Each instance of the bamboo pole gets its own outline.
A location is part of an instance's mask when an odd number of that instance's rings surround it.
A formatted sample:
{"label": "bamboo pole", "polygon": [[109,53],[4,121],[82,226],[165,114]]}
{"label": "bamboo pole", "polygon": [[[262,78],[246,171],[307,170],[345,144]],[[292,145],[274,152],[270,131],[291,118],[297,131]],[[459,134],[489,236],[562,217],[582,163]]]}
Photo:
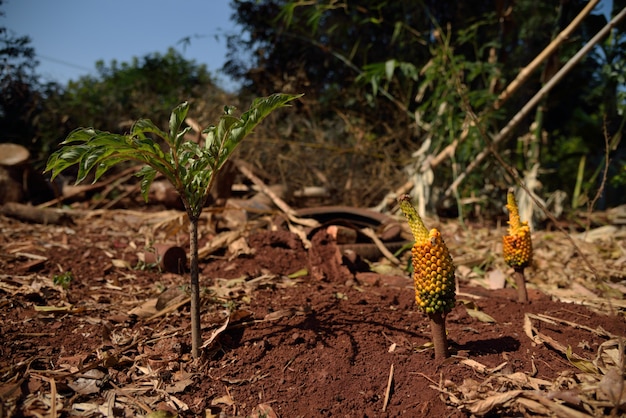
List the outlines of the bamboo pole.
{"label": "bamboo pole", "polygon": [[[505,101],[509,99],[513,93],[527,81],[529,77],[541,63],[548,57],[569,37],[576,27],[577,27],[599,2],[601,0],[591,0],[587,5],[570,23],[567,27],[556,36],[552,42],[525,67],[519,72],[517,76],[505,89],[496,100],[493,105],[493,109],[499,109]],[[434,168],[440,163],[451,155],[449,151],[453,151],[460,140],[455,140],[452,149],[449,145],[430,161],[430,167]]]}
{"label": "bamboo pole", "polygon": [[540,64],[554,52],[571,34],[574,30],[595,7],[601,0],[591,0],[563,31],[561,31],[545,49],[538,55],[534,58],[532,62],[522,69],[514,80],[502,91],[494,104],[494,109],[499,109],[504,102],[525,82]]}
{"label": "bamboo pole", "polygon": [[529,100],[526,104],[493,139],[489,147],[478,154],[475,158],[447,189],[444,196],[450,196],[458,187],[468,174],[480,164],[490,154],[493,147],[511,134],[513,130],[528,114],[538,103],[578,62],[620,22],[626,15],[626,7],[609,22],[582,48]]}

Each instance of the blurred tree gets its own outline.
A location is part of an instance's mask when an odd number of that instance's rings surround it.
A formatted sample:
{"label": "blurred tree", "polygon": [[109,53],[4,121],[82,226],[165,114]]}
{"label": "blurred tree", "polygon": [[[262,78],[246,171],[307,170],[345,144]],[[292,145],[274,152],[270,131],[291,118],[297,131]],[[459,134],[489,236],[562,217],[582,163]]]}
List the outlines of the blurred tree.
{"label": "blurred tree", "polygon": [[[36,131],[33,122],[41,109],[42,95],[36,72],[37,62],[34,49],[28,36],[18,36],[11,33],[4,27],[0,27],[0,92],[0,130],[2,134],[0,141],[17,143],[32,149]],[[0,11],[0,16],[4,16],[4,12]],[[4,2],[0,0],[0,8]]]}
{"label": "blurred tree", "polygon": [[97,76],[84,76],[75,81],[70,81],[62,93],[53,100],[53,108],[68,126],[97,126],[112,132],[121,132],[129,128],[129,121],[138,119],[147,114],[153,115],[154,120],[160,123],[167,123],[171,109],[183,101],[209,97],[212,94],[219,94],[220,90],[215,85],[205,65],[200,65],[185,59],[175,49],[169,49],[165,54],[153,53],[140,58],[134,57],[130,63],[113,61],[108,65],[101,61],[96,62]]}
{"label": "blurred tree", "polygon": [[[580,12],[587,2],[582,0],[540,1],[529,0],[485,2],[363,0],[359,2],[284,0],[234,0],[235,20],[243,29],[244,35],[229,38],[229,59],[225,68],[231,75],[245,82],[245,87],[257,95],[276,90],[307,93],[310,126],[320,126],[322,119],[342,117],[353,134],[356,125],[376,139],[377,147],[369,143],[360,151],[373,155],[382,153],[396,160],[399,169],[407,163],[405,156],[430,139],[428,153],[435,154],[448,145],[455,146],[454,160],[443,164],[435,177],[438,181],[449,182],[453,173],[461,171],[487,144],[465,117],[464,106],[469,104],[482,119],[485,134],[497,132],[545,82],[607,22],[603,15],[591,14],[574,33],[496,114],[492,108],[495,96]],[[588,156],[594,163],[584,174],[589,180],[603,155],[603,124],[605,120],[613,137],[621,125],[617,109],[623,106],[623,98],[615,100],[625,88],[616,70],[623,62],[623,37],[603,59],[596,54],[586,57],[552,92],[543,105],[535,155],[529,151],[530,144],[517,140],[529,132],[535,121],[528,117],[502,146],[509,161],[521,169],[529,169],[534,161],[558,174],[541,177],[547,192],[560,188],[572,194],[580,155],[590,152]],[[490,182],[502,188],[512,181],[492,162],[488,162],[464,183],[466,195],[481,185]],[[341,139],[351,147],[364,146],[347,135]],[[621,10],[621,0],[614,3],[615,13]]]}
{"label": "blurred tree", "polygon": [[130,63],[113,61],[109,65],[101,61],[96,63],[97,75],[81,77],[77,80],[71,80],[64,89],[49,95],[46,99],[43,110],[37,121],[38,134],[47,151],[54,150],[60,141],[78,126],[97,126],[103,130],[121,134],[129,131],[132,122],[149,114],[154,121],[164,129],[167,125],[171,109],[181,102],[187,101],[193,104],[195,118],[209,118],[220,114],[225,103],[233,101],[226,98],[226,94],[215,84],[205,65],[184,59],[180,53],[170,48],[165,54],[153,53],[140,58],[134,57]]}

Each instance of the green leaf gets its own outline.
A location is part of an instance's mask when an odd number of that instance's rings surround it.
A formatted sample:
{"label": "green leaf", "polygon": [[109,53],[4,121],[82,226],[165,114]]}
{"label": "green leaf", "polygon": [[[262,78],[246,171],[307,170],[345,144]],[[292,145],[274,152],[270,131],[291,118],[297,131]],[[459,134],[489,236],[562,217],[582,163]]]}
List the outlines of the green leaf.
{"label": "green leaf", "polygon": [[[238,121],[232,121],[232,116],[227,115],[222,116],[222,120],[232,122],[226,125],[230,131],[223,146],[227,153],[218,153],[219,162],[218,169],[222,166],[244,137],[248,135],[259,123],[273,111],[279,108],[287,105],[287,103],[302,96],[302,94],[297,95],[293,95],[277,93],[267,97],[255,99],[252,104],[249,110],[244,113]],[[220,132],[218,124],[218,133],[220,138],[224,138],[224,133]]]}
{"label": "green leaf", "polygon": [[94,176],[94,182],[98,180],[103,174],[115,165],[121,162],[129,160],[124,156],[120,157],[108,157],[105,163],[100,163],[96,169]]}
{"label": "green leaf", "polygon": [[175,143],[175,147],[178,148],[180,147],[183,141],[185,136],[191,129],[191,127],[186,127],[176,135],[174,143]]}
{"label": "green leaf", "polygon": [[83,155],[89,151],[89,147],[85,145],[77,145],[63,148],[53,153],[49,159],[45,171],[52,171],[52,177],[53,179],[61,172],[67,168],[78,163],[82,159]]}
{"label": "green leaf", "polygon": [[[89,152],[84,155],[79,166],[79,171],[77,177],[77,182],[83,181],[89,172],[98,164],[105,159],[110,155],[116,151],[112,148],[104,147],[97,147],[95,148],[90,148]],[[94,182],[98,179],[94,178]]]}
{"label": "green leaf", "polygon": [[140,184],[141,192],[144,199],[147,203],[149,197],[149,193],[150,187],[157,173],[156,169],[150,166],[146,165],[139,170],[135,175],[138,177],[142,177]]}
{"label": "green leaf", "polygon": [[[114,165],[124,161],[134,161],[146,164],[137,174],[141,179],[141,190],[144,200],[148,198],[149,188],[157,173],[163,174],[183,196],[191,216],[198,216],[217,173],[241,141],[257,125],[274,110],[303,95],[276,94],[254,100],[249,110],[239,118],[233,115],[234,107],[225,107],[225,111],[216,126],[212,126],[203,131],[208,136],[204,148],[192,141],[184,142],[184,135],[190,128],[181,129],[188,110],[188,103],[182,103],[172,111],[169,123],[169,135],[160,130],[150,119],[140,119],[132,127],[129,135],[120,135],[88,128],[76,129],[61,143],[65,146],[51,155],[46,166],[46,171],[52,171],[52,178],[71,165],[78,165],[77,183],[83,181],[91,171],[95,169],[95,181]],[[165,154],[156,140],[151,136],[156,136],[168,142],[170,150]]]}
{"label": "green leaf", "polygon": [[96,135],[97,135],[98,131],[97,131],[92,128],[78,128],[70,133],[66,139],[61,143],[63,145],[78,141],[82,142],[86,142]]}
{"label": "green leaf", "polygon": [[130,146],[138,151],[141,151],[153,155],[157,158],[163,159],[165,156],[159,144],[155,141],[149,138],[135,138]]}
{"label": "green leaf", "polygon": [[390,59],[385,62],[385,75],[388,81],[390,81],[393,79],[393,75],[396,67],[396,63],[397,63],[395,59]]}
{"label": "green leaf", "polygon": [[188,112],[189,106],[188,102],[183,102],[174,109],[171,114],[169,124],[169,137],[171,141],[173,141],[174,146],[177,150],[180,145],[184,136],[184,134],[188,129],[183,132],[179,133],[180,128],[185,119]]}
{"label": "green leaf", "polygon": [[130,136],[135,137],[141,138],[145,138],[145,133],[150,133],[154,134],[163,139],[168,140],[168,135],[155,125],[151,120],[147,119],[141,119],[134,123],[131,129]]}

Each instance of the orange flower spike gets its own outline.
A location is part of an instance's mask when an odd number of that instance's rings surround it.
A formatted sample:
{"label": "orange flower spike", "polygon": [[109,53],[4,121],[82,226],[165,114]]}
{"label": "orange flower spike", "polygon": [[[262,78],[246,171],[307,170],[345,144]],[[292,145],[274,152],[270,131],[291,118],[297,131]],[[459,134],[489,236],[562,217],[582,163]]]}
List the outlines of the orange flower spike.
{"label": "orange flower spike", "polygon": [[514,268],[524,268],[530,264],[532,260],[532,245],[530,229],[527,222],[521,222],[517,205],[513,191],[509,191],[507,195],[507,208],[509,212],[509,222],[508,235],[503,237],[503,252],[504,258],[508,265]]}

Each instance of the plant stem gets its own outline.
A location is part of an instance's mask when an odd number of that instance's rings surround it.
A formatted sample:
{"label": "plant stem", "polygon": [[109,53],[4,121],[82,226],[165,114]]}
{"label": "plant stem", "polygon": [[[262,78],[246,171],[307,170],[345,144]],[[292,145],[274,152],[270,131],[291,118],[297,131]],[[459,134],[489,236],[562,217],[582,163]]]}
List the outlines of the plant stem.
{"label": "plant stem", "polygon": [[524,268],[515,268],[513,275],[516,284],[518,296],[518,301],[524,303],[528,302],[528,296],[526,287],[525,282]]}
{"label": "plant stem", "polygon": [[190,216],[190,268],[191,304],[191,327],[192,349],[192,356],[196,361],[199,357],[201,342],[200,300],[198,253],[198,226],[199,218]]}
{"label": "plant stem", "polygon": [[435,353],[435,360],[440,361],[449,357],[448,343],[447,340],[445,324],[445,314],[439,312],[429,313],[430,324]]}

